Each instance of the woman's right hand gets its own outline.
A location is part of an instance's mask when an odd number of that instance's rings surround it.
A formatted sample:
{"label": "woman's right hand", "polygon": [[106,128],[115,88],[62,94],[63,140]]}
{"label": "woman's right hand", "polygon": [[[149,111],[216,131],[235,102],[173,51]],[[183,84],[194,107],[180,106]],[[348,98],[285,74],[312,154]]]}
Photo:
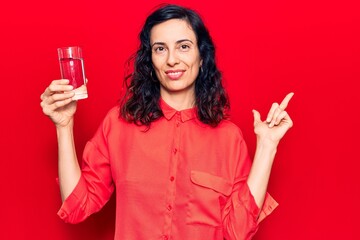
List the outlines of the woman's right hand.
{"label": "woman's right hand", "polygon": [[58,80],[54,80],[46,89],[41,95],[41,106],[44,114],[48,116],[54,123],[58,127],[65,127],[72,123],[73,117],[76,111],[76,101],[73,101],[72,98],[75,95],[73,91],[73,86],[69,85],[69,80],[65,79]]}

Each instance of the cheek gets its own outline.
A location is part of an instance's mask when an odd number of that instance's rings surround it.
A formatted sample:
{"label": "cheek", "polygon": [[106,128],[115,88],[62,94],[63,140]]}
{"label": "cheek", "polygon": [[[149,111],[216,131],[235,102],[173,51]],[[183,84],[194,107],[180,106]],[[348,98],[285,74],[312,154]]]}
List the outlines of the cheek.
{"label": "cheek", "polygon": [[153,67],[155,70],[156,71],[160,71],[162,64],[162,62],[160,58],[156,57],[152,57],[152,63]]}
{"label": "cheek", "polygon": [[194,79],[193,78],[194,82],[199,74],[199,68],[195,68],[192,70],[192,74]]}
{"label": "cheek", "polygon": [[191,68],[192,66],[192,72],[197,73],[200,71],[201,64],[200,61],[195,61],[194,63],[193,61]]}
{"label": "cheek", "polygon": [[155,72],[155,74],[158,80],[160,80],[160,83],[162,78],[161,73],[161,64],[158,59],[152,57],[152,62],[153,68]]}
{"label": "cheek", "polygon": [[185,61],[189,64],[188,65],[194,68],[199,68],[201,64],[201,60],[199,56],[197,56],[191,55],[193,56],[189,56],[185,59],[183,60]]}

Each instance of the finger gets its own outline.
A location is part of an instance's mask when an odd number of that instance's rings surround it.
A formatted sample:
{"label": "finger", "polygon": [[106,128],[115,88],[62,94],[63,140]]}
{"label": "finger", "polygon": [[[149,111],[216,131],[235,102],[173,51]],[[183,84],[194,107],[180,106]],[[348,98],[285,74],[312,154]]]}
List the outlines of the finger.
{"label": "finger", "polygon": [[293,125],[293,122],[288,113],[284,118],[283,120],[287,120],[285,121],[289,124],[288,125],[290,129]]}
{"label": "finger", "polygon": [[69,98],[59,101],[54,102],[51,107],[52,107],[54,111],[55,110],[57,109],[65,106],[73,101],[72,98]]}
{"label": "finger", "polygon": [[72,99],[72,97],[76,94],[73,92],[68,92],[64,93],[57,93],[45,98],[41,103],[42,108],[50,108],[51,110],[55,110],[57,109],[56,102],[61,101],[68,99]]}
{"label": "finger", "polygon": [[259,122],[261,122],[261,117],[259,112],[255,110],[252,110],[254,118],[254,125],[255,125]]}
{"label": "finger", "polygon": [[71,85],[58,85],[50,84],[45,91],[41,96],[41,100],[45,100],[51,96],[58,93],[62,93],[71,92],[72,89],[73,91],[73,86]]}
{"label": "finger", "polygon": [[285,110],[288,105],[289,101],[290,101],[294,94],[292,91],[291,93],[287,94],[285,98],[283,100],[279,106],[282,110]]}
{"label": "finger", "polygon": [[72,98],[68,98],[60,101],[58,101],[50,105],[47,105],[42,102],[41,104],[43,111],[44,114],[48,116],[50,116],[54,114],[57,109],[65,106],[71,103],[72,102]]}
{"label": "finger", "polygon": [[50,96],[47,100],[49,104],[55,103],[55,102],[64,100],[70,98],[71,98],[76,94],[72,91],[68,91],[70,92],[58,93],[56,93]]}
{"label": "finger", "polygon": [[267,116],[266,121],[268,123],[270,123],[273,118],[273,114],[274,115],[276,110],[279,108],[279,104],[277,103],[273,103],[269,112]]}
{"label": "finger", "polygon": [[[58,82],[53,81],[49,86],[48,89],[50,92],[54,92],[69,91],[73,90],[73,86],[68,84],[68,82],[67,83],[65,82],[60,82],[61,80]],[[66,80],[65,81],[69,81],[67,80]]]}
{"label": "finger", "polygon": [[59,80],[54,80],[50,83],[49,87],[53,87],[51,88],[58,86],[71,86],[69,85],[70,81],[67,79],[57,79]]}
{"label": "finger", "polygon": [[72,102],[73,101],[72,97],[68,97],[66,98],[61,98],[61,100],[55,101],[51,104],[48,104],[46,108],[47,108],[51,111],[53,112],[58,110],[59,108],[63,107],[68,104]]}
{"label": "finger", "polygon": [[57,90],[58,87],[71,86],[70,84],[69,86],[69,80],[67,79],[60,79],[58,80],[53,80],[47,88],[44,93],[45,94],[49,94],[51,91],[56,90]]}
{"label": "finger", "polygon": [[279,116],[283,111],[280,107],[277,107],[274,112],[272,116],[271,117],[269,125],[269,127],[273,127],[275,125],[276,121]]}
{"label": "finger", "polygon": [[279,125],[282,120],[288,115],[286,111],[282,111],[276,118],[274,122],[274,125]]}
{"label": "finger", "polygon": [[69,79],[56,79],[58,80],[54,80],[50,83],[60,85],[65,85],[69,84],[70,80],[69,82]]}

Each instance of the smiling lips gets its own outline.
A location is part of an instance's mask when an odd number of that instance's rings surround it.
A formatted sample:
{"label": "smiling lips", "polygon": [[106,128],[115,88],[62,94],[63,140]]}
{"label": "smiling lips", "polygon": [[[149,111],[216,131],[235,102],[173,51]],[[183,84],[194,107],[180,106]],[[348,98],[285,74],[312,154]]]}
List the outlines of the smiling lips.
{"label": "smiling lips", "polygon": [[180,79],[183,74],[184,74],[185,70],[167,70],[169,71],[165,71],[165,72],[169,79],[170,78],[172,80],[176,80]]}

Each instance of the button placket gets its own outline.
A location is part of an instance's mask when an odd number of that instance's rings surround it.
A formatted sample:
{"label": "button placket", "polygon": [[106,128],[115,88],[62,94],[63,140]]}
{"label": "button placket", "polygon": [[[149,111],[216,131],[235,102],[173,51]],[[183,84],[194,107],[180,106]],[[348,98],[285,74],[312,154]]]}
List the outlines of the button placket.
{"label": "button placket", "polygon": [[170,239],[171,230],[173,214],[173,210],[176,192],[175,176],[176,176],[179,154],[179,149],[181,124],[180,119],[181,121],[181,113],[177,112],[173,121],[174,130],[172,147],[171,151],[170,165],[169,180],[167,190],[167,197],[164,208],[166,209],[165,219],[165,223],[163,231],[163,239]]}

